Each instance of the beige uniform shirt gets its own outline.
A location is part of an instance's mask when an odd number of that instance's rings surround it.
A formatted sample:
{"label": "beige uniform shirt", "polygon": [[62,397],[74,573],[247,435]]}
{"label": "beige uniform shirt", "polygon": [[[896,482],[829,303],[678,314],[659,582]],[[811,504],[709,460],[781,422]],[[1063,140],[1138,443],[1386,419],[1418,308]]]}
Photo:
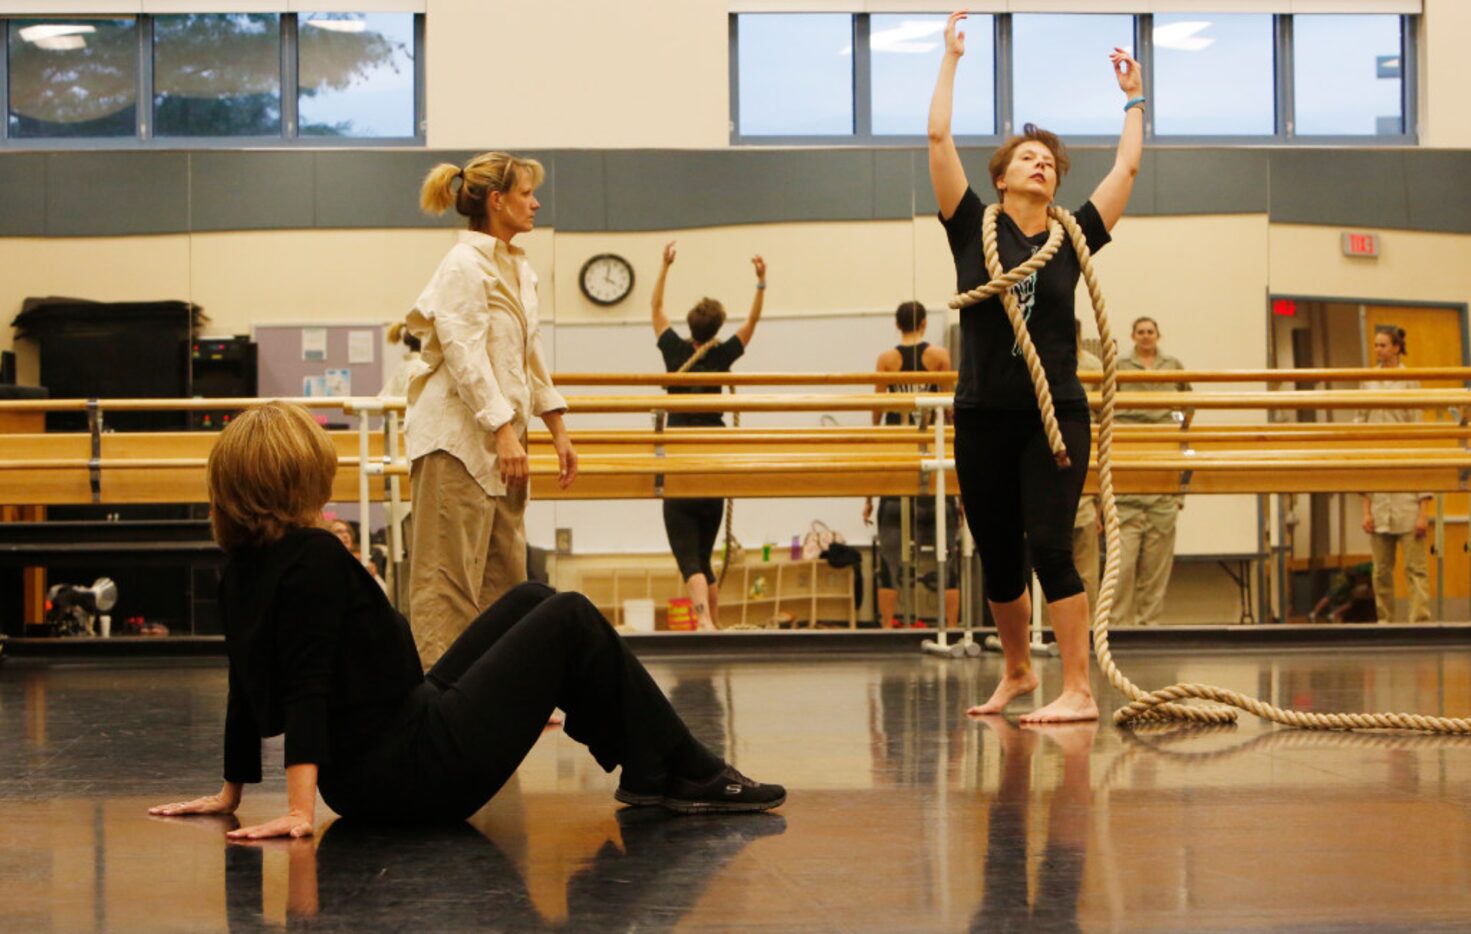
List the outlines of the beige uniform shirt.
{"label": "beige uniform shirt", "polygon": [[[1116,497],[1120,510],[1144,512],[1156,528],[1167,529],[1175,522],[1184,498],[1175,494],[1127,494]],[[1183,366],[1177,358],[1161,353],[1156,354],[1153,366],[1148,366],[1132,352],[1128,356],[1119,358],[1118,370],[1149,371],[1184,370]],[[1117,416],[1119,421],[1137,423],[1167,423],[1173,421],[1173,411],[1164,409],[1136,410],[1120,410]],[[1190,391],[1192,387],[1188,382],[1164,381],[1120,384],[1120,390],[1133,392]]]}
{"label": "beige uniform shirt", "polygon": [[[1413,531],[1418,514],[1420,500],[1432,499],[1431,493],[1369,493],[1370,506],[1376,534],[1405,534]],[[1412,423],[1419,420],[1419,411],[1411,409],[1370,409],[1360,411],[1355,420],[1362,423],[1374,424],[1395,423]],[[1402,390],[1415,390],[1421,388],[1418,380],[1408,379],[1365,380],[1362,389],[1377,391]]]}
{"label": "beige uniform shirt", "polygon": [[507,491],[498,474],[493,434],[510,421],[523,436],[530,418],[568,407],[551,382],[540,335],[536,276],[522,250],[481,232],[463,230],[407,316],[407,328],[422,342],[422,362],[409,383],[405,437],[410,460],[441,449],[459,459],[488,495],[499,496]]}

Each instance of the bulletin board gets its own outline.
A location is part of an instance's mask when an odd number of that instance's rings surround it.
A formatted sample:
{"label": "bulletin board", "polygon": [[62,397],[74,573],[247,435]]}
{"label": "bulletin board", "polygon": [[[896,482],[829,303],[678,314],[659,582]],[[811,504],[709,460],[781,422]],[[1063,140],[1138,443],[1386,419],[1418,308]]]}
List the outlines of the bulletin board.
{"label": "bulletin board", "polygon": [[[385,326],[381,323],[323,325],[254,325],[252,335],[258,346],[258,395],[265,398],[292,398],[308,396],[375,396],[384,385]],[[339,413],[329,415],[330,426],[357,428],[357,418]]]}

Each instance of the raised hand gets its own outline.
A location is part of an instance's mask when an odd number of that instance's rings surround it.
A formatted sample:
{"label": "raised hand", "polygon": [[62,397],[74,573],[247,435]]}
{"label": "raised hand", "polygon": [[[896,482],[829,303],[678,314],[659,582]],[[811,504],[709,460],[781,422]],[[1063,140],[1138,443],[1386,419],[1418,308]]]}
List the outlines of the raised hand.
{"label": "raised hand", "polygon": [[673,264],[676,258],[676,252],[675,247],[676,241],[671,241],[665,245],[663,252],[663,265],[667,267]]}
{"label": "raised hand", "polygon": [[764,259],[759,255],[754,255],[751,260],[753,264],[758,281],[764,282],[766,275],[766,265]]}
{"label": "raised hand", "polygon": [[1143,88],[1142,75],[1139,64],[1125,49],[1116,47],[1109,55],[1120,89],[1130,98],[1141,96]]}
{"label": "raised hand", "polygon": [[962,57],[965,53],[965,33],[957,31],[960,23],[969,17],[965,11],[956,11],[949,16],[944,33],[946,54],[958,58]]}

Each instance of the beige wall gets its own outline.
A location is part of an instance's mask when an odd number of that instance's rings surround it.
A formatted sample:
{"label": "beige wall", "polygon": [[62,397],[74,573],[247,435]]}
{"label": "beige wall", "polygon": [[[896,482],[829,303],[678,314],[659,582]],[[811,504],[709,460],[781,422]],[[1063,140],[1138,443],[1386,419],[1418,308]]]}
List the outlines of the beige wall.
{"label": "beige wall", "polygon": [[429,146],[437,148],[719,148],[729,144],[728,5],[722,0],[622,0],[606,3],[551,0],[513,4],[500,0],[429,0],[426,19]]}
{"label": "beige wall", "polygon": [[1471,84],[1471,59],[1465,52],[1471,41],[1471,4],[1463,0],[1424,0],[1421,53],[1421,143],[1426,146],[1441,148],[1471,148],[1471,108],[1465,91]]}
{"label": "beige wall", "polygon": [[[427,0],[427,57],[429,142],[432,147],[722,148],[729,145],[729,62],[726,0],[620,0],[616,4],[553,0],[514,4],[501,0]],[[1471,4],[1463,0],[1424,0],[1420,94],[1421,139],[1424,145],[1443,148],[1471,148],[1471,112],[1464,90],[1471,85],[1471,61],[1463,52],[1471,41]],[[796,6],[812,10],[823,5],[811,3]]]}
{"label": "beige wall", "polygon": [[1270,230],[1270,284],[1274,293],[1387,301],[1466,302],[1471,299],[1471,235],[1392,230],[1376,231],[1381,237],[1381,256],[1373,260],[1344,257],[1340,245],[1341,228],[1298,225],[1271,225]]}

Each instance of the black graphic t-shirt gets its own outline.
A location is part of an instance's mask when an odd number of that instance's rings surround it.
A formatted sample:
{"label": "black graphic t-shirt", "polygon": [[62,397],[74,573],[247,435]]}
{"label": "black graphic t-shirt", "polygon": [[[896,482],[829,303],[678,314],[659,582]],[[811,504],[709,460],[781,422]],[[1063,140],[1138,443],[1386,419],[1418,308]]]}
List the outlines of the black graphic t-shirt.
{"label": "black graphic t-shirt", "polygon": [[[732,336],[713,347],[686,372],[728,372],[732,364],[744,354],[744,345],[738,336]],[[696,348],[690,341],[680,337],[672,328],[667,328],[658,338],[657,345],[662,354],[667,372],[676,372],[693,354]],[[715,427],[724,425],[722,413],[712,412],[670,413],[667,422],[668,427]],[[677,386],[667,388],[671,394],[718,394],[722,391],[720,386]]]}
{"label": "black graphic t-shirt", "polygon": [[[1042,270],[1012,288],[1028,321],[1028,329],[1046,372],[1058,414],[1087,415],[1086,394],[1077,376],[1075,324],[1075,292],[1081,269],[1070,240],[1064,235],[1063,246]],[[962,344],[955,401],[958,408],[1036,411],[1035,391],[999,295],[961,310]],[[982,219],[985,206],[973,189],[968,189],[950,219],[941,218],[955,260],[958,292],[974,289],[991,279],[985,268],[982,240]],[[1047,241],[1046,231],[1028,239],[1003,211],[997,219],[997,250],[1005,270],[1022,264]],[[1100,250],[1111,238],[1095,206],[1089,201],[1074,213],[1092,252]]]}

